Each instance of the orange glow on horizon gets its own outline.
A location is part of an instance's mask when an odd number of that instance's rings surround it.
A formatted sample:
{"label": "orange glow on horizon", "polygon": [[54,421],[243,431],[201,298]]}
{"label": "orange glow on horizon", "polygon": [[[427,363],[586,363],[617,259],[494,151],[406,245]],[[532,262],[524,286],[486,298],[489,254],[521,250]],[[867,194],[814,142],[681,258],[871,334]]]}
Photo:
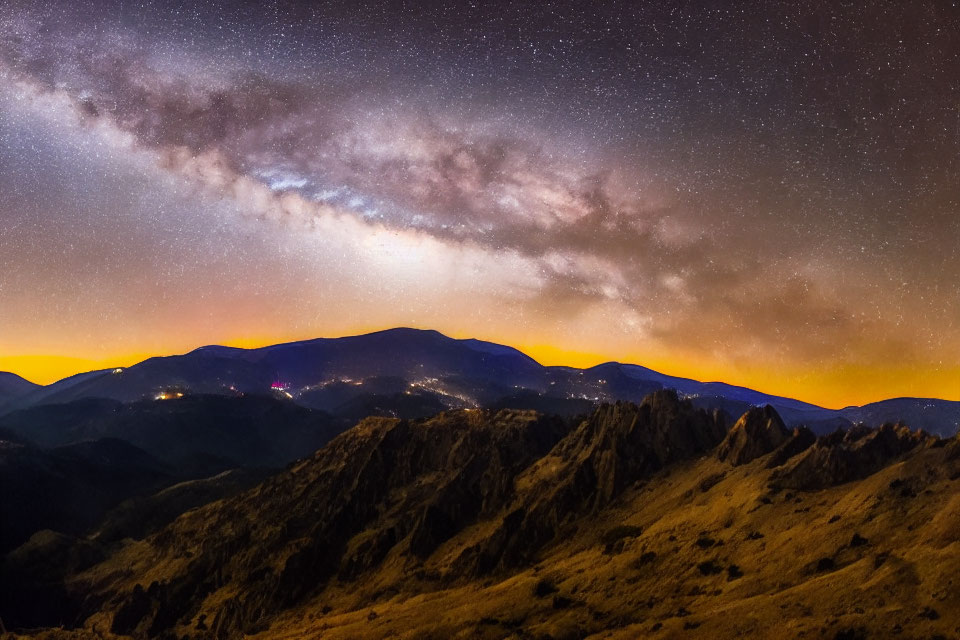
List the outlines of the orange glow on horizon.
{"label": "orange glow on horizon", "polygon": [[97,359],[80,357],[37,355],[0,356],[0,370],[13,373],[36,384],[47,385],[77,374],[92,371],[129,367],[157,354],[148,354],[138,353],[112,358]]}
{"label": "orange glow on horizon", "polygon": [[[779,369],[772,371],[757,367],[747,368],[646,354],[611,354],[565,348],[547,344],[528,344],[514,340],[516,347],[543,365],[585,368],[612,361],[641,365],[665,374],[705,381],[721,381],[763,392],[792,398],[831,408],[859,405],[895,397],[930,397],[948,400],[960,400],[960,365],[950,369],[924,371],[904,366],[880,371],[867,367],[843,366],[819,371]],[[38,384],[49,384],[78,373],[118,367],[129,367],[150,357],[190,352],[193,346],[160,353],[137,353],[101,358],[37,355],[0,356],[0,371],[9,371]],[[242,336],[223,341],[222,345],[250,349],[311,338],[306,336],[274,338]],[[372,327],[342,335],[359,335],[378,330]],[[455,338],[471,337],[453,332],[443,332]],[[490,340],[505,343],[509,341]]]}

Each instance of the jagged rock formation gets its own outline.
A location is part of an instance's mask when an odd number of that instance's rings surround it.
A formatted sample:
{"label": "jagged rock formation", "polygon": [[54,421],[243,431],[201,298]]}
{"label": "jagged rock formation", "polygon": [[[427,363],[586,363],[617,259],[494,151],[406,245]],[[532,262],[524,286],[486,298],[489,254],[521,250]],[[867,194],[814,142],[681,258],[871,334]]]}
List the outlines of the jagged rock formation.
{"label": "jagged rock formation", "polygon": [[[528,411],[455,411],[420,420],[367,418],[315,454],[247,491],[190,511],[141,540],[101,545],[94,540],[42,535],[14,555],[16,575],[25,575],[45,557],[63,558],[69,575],[53,594],[54,608],[37,607],[17,625],[74,625],[119,637],[206,640],[260,634],[264,637],[380,638],[387,637],[573,638],[603,633],[604,637],[765,637],[780,633],[816,637],[863,630],[871,636],[932,637],[960,626],[960,596],[951,585],[960,563],[954,548],[960,541],[960,441],[945,442],[899,426],[843,431],[818,440],[803,427],[787,432],[773,410],[751,409],[728,432],[721,414],[698,409],[672,392],[655,392],[640,404],[606,404],[576,424]],[[0,600],[0,617],[11,619]]]}
{"label": "jagged rock formation", "polygon": [[735,466],[747,463],[780,447],[790,438],[790,434],[775,409],[768,404],[763,407],[752,407],[737,421],[718,448],[718,458]]}
{"label": "jagged rock formation", "polygon": [[493,534],[464,552],[458,561],[458,568],[482,574],[496,568],[505,569],[530,561],[542,545],[551,541],[572,520],[597,511],[607,505],[632,484],[672,463],[712,449],[722,436],[724,427],[721,415],[696,409],[687,401],[680,401],[674,391],[659,391],[652,394],[639,406],[628,403],[605,404],[553,449],[524,479],[530,488],[518,496]]}
{"label": "jagged rock formation", "polygon": [[934,438],[921,431],[912,431],[903,424],[884,424],[880,429],[871,429],[860,426],[818,438],[815,444],[773,472],[771,479],[775,485],[785,488],[813,490],[824,488],[866,477],[901,456],[919,446],[933,442]]}
{"label": "jagged rock formation", "polygon": [[[520,411],[467,411],[446,413],[427,420],[367,419],[304,462],[246,494],[188,514],[149,540],[149,549],[137,551],[152,564],[176,566],[169,579],[118,592],[108,599],[114,633],[153,637],[203,615],[220,634],[254,633],[272,616],[322,589],[331,580],[353,580],[399,553],[411,572],[450,540],[477,522],[488,525],[486,530],[456,546],[449,572],[438,578],[456,580],[523,565],[558,536],[566,524],[606,506],[632,484],[670,464],[710,450],[725,433],[722,418],[679,400],[674,392],[656,392],[639,406],[623,403],[602,407],[573,431],[560,420]],[[237,593],[230,605],[223,607],[221,590]],[[184,559],[181,549],[197,549]]]}
{"label": "jagged rock formation", "polygon": [[[415,422],[380,418],[367,419],[307,461],[249,493],[209,509],[190,513],[149,542],[156,562],[183,564],[169,581],[147,585],[116,597],[117,613],[111,625],[113,633],[155,636],[198,615],[205,615],[220,634],[252,633],[260,629],[265,619],[298,602],[334,578],[349,580],[382,562],[401,540],[412,558],[422,558],[466,526],[501,509],[519,472],[550,449],[565,433],[564,423],[529,412],[498,412],[464,411]],[[206,609],[204,600],[220,601],[219,589],[226,587],[239,593],[229,605]],[[185,561],[178,556],[183,547],[202,550]]]}
{"label": "jagged rock formation", "polygon": [[790,459],[798,455],[813,445],[817,441],[817,436],[808,428],[802,426],[793,428],[788,439],[772,453],[766,466],[771,469],[783,465]]}

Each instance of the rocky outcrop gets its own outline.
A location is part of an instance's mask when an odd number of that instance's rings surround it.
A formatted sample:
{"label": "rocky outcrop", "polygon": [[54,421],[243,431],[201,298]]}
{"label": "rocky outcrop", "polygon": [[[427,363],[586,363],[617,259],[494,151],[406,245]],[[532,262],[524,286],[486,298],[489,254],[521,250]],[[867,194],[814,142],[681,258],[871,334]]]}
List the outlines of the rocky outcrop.
{"label": "rocky outcrop", "polygon": [[771,452],[783,445],[790,439],[790,435],[776,410],[770,404],[763,407],[751,407],[732,427],[718,448],[718,458],[735,466],[742,465]]}
{"label": "rocky outcrop", "polygon": [[639,406],[629,403],[604,405],[559,443],[524,480],[529,489],[518,496],[493,534],[464,552],[458,563],[461,571],[478,574],[513,567],[531,561],[542,547],[556,538],[563,528],[577,518],[596,511],[615,500],[624,490],[668,465],[712,449],[723,438],[724,426],[722,414],[696,409],[688,400],[680,400],[675,392],[666,390],[653,393]]}
{"label": "rocky outcrop", "polygon": [[595,486],[580,488],[587,489],[584,507],[590,510],[604,506],[631,484],[673,462],[688,458],[714,447],[725,431],[721,414],[697,409],[688,401],[680,400],[674,391],[666,390],[656,392],[647,397],[642,404],[622,403],[601,406],[593,415],[556,446],[550,455],[564,460],[568,473],[561,474],[566,477],[589,476],[596,478]]}
{"label": "rocky outcrop", "polygon": [[[549,451],[570,429],[563,421],[531,412],[463,410],[416,421],[369,418],[330,443],[314,457],[242,495],[191,512],[149,540],[158,561],[180,557],[187,548],[191,558],[183,570],[156,584],[140,585],[112,596],[115,632],[151,638],[204,617],[220,638],[261,631],[263,621],[320,589],[334,577],[347,581],[378,565],[399,544],[414,564],[478,518],[491,517],[508,504],[516,475]],[[225,605],[214,596],[208,609],[204,600],[226,586],[240,594]]]}
{"label": "rocky outcrop", "polygon": [[921,431],[913,431],[901,424],[886,424],[878,429],[857,426],[819,438],[815,444],[773,471],[770,482],[775,486],[786,488],[808,490],[825,488],[869,476],[920,445],[934,442],[935,438]]}
{"label": "rocky outcrop", "polygon": [[[366,419],[313,456],[249,491],[187,513],[146,540],[150,565],[177,567],[168,576],[148,583],[125,582],[121,574],[105,580],[103,584],[124,584],[89,597],[89,613],[105,608],[113,613],[113,630],[136,637],[158,637],[202,625],[218,637],[226,638],[261,632],[269,619],[321,591],[331,580],[354,581],[388,561],[400,563],[409,579],[456,580],[520,566],[532,560],[571,523],[609,505],[627,489],[670,464],[714,449],[726,431],[722,414],[697,409],[668,390],[650,394],[642,404],[620,403],[602,406],[578,426],[529,411],[450,411],[426,420]],[[445,576],[427,576],[424,570],[435,553],[457,537]]]}
{"label": "rocky outcrop", "polygon": [[811,430],[806,427],[802,426],[793,429],[788,440],[775,450],[766,464],[766,468],[771,469],[783,465],[790,459],[806,450],[815,444],[817,437]]}
{"label": "rocky outcrop", "polygon": [[[641,404],[607,404],[575,423],[526,411],[451,411],[423,420],[367,418],[316,453],[248,490],[226,491],[224,498],[187,511],[165,524],[150,525],[141,541],[115,540],[129,530],[124,515],[115,534],[92,539],[49,534],[33,539],[0,567],[16,592],[0,590],[0,617],[11,606],[30,615],[11,618],[20,626],[84,625],[93,635],[108,631],[134,638],[231,639],[264,632],[303,637],[326,636],[329,623],[350,625],[349,636],[392,637],[424,623],[437,625],[428,637],[577,637],[642,622],[638,635],[675,617],[691,617],[666,632],[697,629],[709,598],[738,597],[725,583],[795,584],[827,572],[839,575],[846,566],[876,553],[863,567],[900,564],[890,551],[890,522],[902,534],[938,510],[937,540],[949,545],[955,538],[954,502],[938,503],[951,494],[921,488],[935,480],[951,492],[954,467],[960,464],[960,441],[941,441],[898,425],[838,432],[817,440],[807,428],[786,431],[772,410],[754,408],[727,430],[723,414],[699,409],[670,391],[650,394]],[[790,491],[777,500],[777,486],[809,490],[864,476],[900,459],[905,463],[876,507],[880,516],[854,520],[836,499],[864,487],[856,484],[809,499]],[[156,523],[213,489],[204,482],[177,486],[142,504],[171,506]],[[438,619],[433,593],[460,598],[449,621]],[[551,621],[576,622],[577,634],[542,624]],[[457,615],[488,595],[494,598],[465,618]],[[732,470],[717,462],[715,454],[732,464],[757,463]],[[799,562],[781,550],[797,541]],[[299,617],[304,629],[283,627]],[[756,497],[756,509],[742,508]]]}

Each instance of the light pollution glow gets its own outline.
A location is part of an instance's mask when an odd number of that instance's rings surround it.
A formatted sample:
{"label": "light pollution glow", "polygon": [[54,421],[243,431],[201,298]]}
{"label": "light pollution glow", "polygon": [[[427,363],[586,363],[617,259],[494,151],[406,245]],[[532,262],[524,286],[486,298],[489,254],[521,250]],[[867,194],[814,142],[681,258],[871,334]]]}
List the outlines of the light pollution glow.
{"label": "light pollution glow", "polygon": [[[924,20],[899,23],[888,15],[837,8],[830,20],[877,23],[880,35],[859,50],[823,31],[811,58],[808,41],[788,31],[741,38],[762,15],[693,16],[682,37],[696,39],[717,29],[729,36],[708,57],[679,62],[658,34],[676,27],[674,12],[623,13],[616,47],[587,53],[602,14],[515,17],[545,20],[543,28],[501,36],[493,12],[474,15],[469,34],[449,15],[448,34],[422,31],[432,15],[394,15],[386,7],[364,15],[370,27],[355,33],[337,9],[307,15],[292,9],[263,24],[230,2],[183,17],[156,1],[140,13],[79,10],[64,2],[39,11],[14,2],[0,12],[0,126],[0,368],[42,383],[84,370],[129,365],[150,355],[176,353],[213,343],[244,347],[408,325],[517,346],[544,364],[587,366],[610,360],[639,363],[665,373],[733,383],[834,407],[905,395],[960,399],[960,214],[960,88],[950,81],[960,36]],[[831,94],[817,84],[832,58],[850,66]],[[818,11],[779,7],[778,25],[825,19]],[[889,71],[879,90],[870,73],[879,59]],[[795,74],[789,86],[776,74],[785,59]],[[758,67],[769,50],[780,56],[777,65]],[[910,59],[896,52],[905,37],[915,53]]]}

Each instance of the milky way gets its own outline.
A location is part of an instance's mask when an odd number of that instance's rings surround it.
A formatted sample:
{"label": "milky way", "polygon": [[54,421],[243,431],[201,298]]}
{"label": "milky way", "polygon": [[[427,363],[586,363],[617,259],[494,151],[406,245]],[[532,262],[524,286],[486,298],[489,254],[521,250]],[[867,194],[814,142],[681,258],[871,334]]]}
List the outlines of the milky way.
{"label": "milky way", "polygon": [[954,2],[783,3],[449,3],[326,4],[116,2],[4,3],[0,16],[0,366],[45,379],[98,362],[120,362],[209,343],[254,344],[412,324],[517,345],[550,362],[632,361],[697,378],[718,378],[835,405],[906,394],[960,398],[960,10]]}

